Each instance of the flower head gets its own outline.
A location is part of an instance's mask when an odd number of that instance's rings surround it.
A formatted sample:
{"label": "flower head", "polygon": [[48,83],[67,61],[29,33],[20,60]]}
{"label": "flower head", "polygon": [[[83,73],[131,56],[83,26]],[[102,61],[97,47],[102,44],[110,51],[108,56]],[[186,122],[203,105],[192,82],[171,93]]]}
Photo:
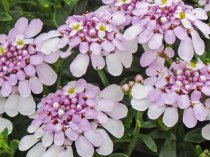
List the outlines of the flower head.
{"label": "flower head", "polygon": [[74,61],[70,64],[70,70],[75,77],[80,77],[86,73],[90,60],[90,58],[94,69],[103,69],[105,66],[105,62],[104,57],[106,58],[106,62],[109,73],[115,76],[122,74],[123,66],[127,68],[131,66],[132,60],[132,53],[137,52],[137,41],[135,38],[132,42],[127,42],[122,38],[122,34],[119,31],[116,24],[109,19],[102,17],[96,13],[88,13],[81,16],[72,16],[68,18],[65,24],[59,27],[60,34],[62,34],[64,40],[68,44],[69,48],[67,52],[61,55],[65,57],[70,55],[70,51],[79,48],[79,54]]}
{"label": "flower head", "polygon": [[[13,29],[10,30],[8,36],[4,35],[0,35],[0,89],[2,97],[9,97],[5,103],[6,104],[0,104],[5,106],[5,112],[12,117],[17,115],[18,110],[24,115],[28,115],[32,114],[35,110],[35,103],[31,95],[32,91],[35,94],[40,94],[43,89],[43,84],[49,86],[55,83],[57,76],[50,66],[45,63],[54,63],[60,55],[56,52],[48,56],[43,54],[41,51],[37,50],[39,46],[34,38],[41,30],[43,23],[38,19],[34,19],[29,24],[27,18],[21,17],[16,23]],[[24,108],[25,105],[29,105],[29,106]]]}
{"label": "flower head", "polygon": [[201,38],[197,31],[198,28],[208,39],[210,32],[210,27],[202,21],[207,19],[206,11],[200,8],[194,8],[185,4],[181,1],[177,0],[178,1],[167,1],[163,1],[147,2],[139,2],[136,8],[133,12],[134,16],[138,16],[138,20],[129,28],[125,31],[124,36],[127,40],[131,40],[137,36],[138,36],[138,40],[141,45],[147,43],[150,49],[157,49],[163,44],[163,40],[168,44],[174,44],[177,37],[181,42],[178,51],[180,58],[186,61],[190,61],[193,58],[194,52],[201,56],[205,50],[205,46],[204,42]]}
{"label": "flower head", "polygon": [[186,126],[190,128],[194,127],[197,123],[197,121],[203,121],[207,118],[210,113],[209,102],[207,98],[210,96],[210,84],[209,65],[205,65],[200,61],[197,63],[200,64],[197,68],[195,63],[191,67],[188,62],[181,61],[181,62],[172,64],[172,67],[163,73],[159,74],[153,85],[148,83],[148,81],[144,82],[144,85],[140,84],[135,84],[132,90],[132,94],[133,98],[131,102],[132,106],[138,110],[145,111],[148,107],[148,115],[150,119],[156,119],[163,114],[163,121],[166,126],[171,127],[177,123],[178,119],[178,109],[184,110],[183,115],[183,121]]}
{"label": "flower head", "polygon": [[[24,151],[28,149],[37,143],[28,153],[28,155],[36,150],[38,156],[47,156],[53,152],[55,156],[60,156],[64,155],[69,156],[73,156],[71,145],[74,143],[78,154],[83,157],[92,157],[94,153],[94,147],[96,147],[97,154],[98,153],[105,156],[109,154],[113,151],[113,144],[108,134],[104,129],[108,131],[114,136],[118,138],[122,137],[124,130],[123,123],[119,120],[127,115],[127,107],[119,102],[123,99],[123,93],[118,85],[110,85],[102,91],[97,87],[88,83],[84,80],[73,81],[63,88],[54,93],[52,93],[42,99],[31,126],[27,129],[31,133],[35,133],[32,135],[26,136],[21,140],[19,148]],[[70,95],[65,92],[68,88],[70,91]],[[72,96],[74,90],[78,92]]]}

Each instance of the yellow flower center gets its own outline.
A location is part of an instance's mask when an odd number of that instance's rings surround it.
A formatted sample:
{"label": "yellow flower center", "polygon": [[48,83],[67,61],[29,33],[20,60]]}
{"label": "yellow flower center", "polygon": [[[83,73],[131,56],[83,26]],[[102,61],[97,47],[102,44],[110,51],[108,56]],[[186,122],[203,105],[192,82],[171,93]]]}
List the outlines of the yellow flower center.
{"label": "yellow flower center", "polygon": [[124,3],[128,0],[120,0]]}
{"label": "yellow flower center", "polygon": [[102,24],[101,24],[99,29],[102,31],[106,31],[106,26],[105,26]]}
{"label": "yellow flower center", "polygon": [[69,94],[73,94],[75,92],[74,88],[70,88],[68,91]]}
{"label": "yellow flower center", "polygon": [[182,12],[179,14],[181,19],[185,19],[186,18],[186,14],[183,12]]}
{"label": "yellow flower center", "polygon": [[78,30],[80,27],[80,23],[76,23],[78,24],[73,25],[73,29],[76,30]]}
{"label": "yellow flower center", "polygon": [[20,39],[17,41],[17,45],[21,45],[19,46],[24,45],[24,41]]}
{"label": "yellow flower center", "polygon": [[196,63],[192,62],[190,62],[190,66],[192,67],[196,67]]}
{"label": "yellow flower center", "polygon": [[2,47],[0,47],[0,55],[3,55],[5,53],[5,49]]}
{"label": "yellow flower center", "polygon": [[167,0],[162,0],[162,4],[166,4],[167,2]]}

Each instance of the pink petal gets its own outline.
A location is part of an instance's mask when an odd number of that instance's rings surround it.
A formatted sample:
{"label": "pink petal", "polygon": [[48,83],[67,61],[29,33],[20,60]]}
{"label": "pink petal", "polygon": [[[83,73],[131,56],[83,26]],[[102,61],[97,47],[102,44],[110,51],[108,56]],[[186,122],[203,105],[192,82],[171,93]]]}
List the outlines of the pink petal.
{"label": "pink petal", "polygon": [[190,108],[185,109],[183,115],[183,122],[188,128],[192,128],[196,126],[197,122],[197,120],[194,113],[193,108],[190,107]]}
{"label": "pink petal", "polygon": [[59,131],[61,132],[56,132],[54,135],[54,144],[57,146],[62,146],[64,143],[64,139],[65,141],[64,137],[65,139],[63,131]]}
{"label": "pink petal", "polygon": [[12,90],[12,87],[8,81],[4,82],[1,88],[1,94],[3,97],[7,97],[11,94]]}
{"label": "pink petal", "polygon": [[137,24],[133,25],[127,29],[125,31],[123,37],[127,40],[132,40],[138,36],[138,34],[139,34],[143,31],[143,27],[141,25]]}
{"label": "pink petal", "polygon": [[47,63],[53,64],[54,63],[59,59],[60,55],[60,51],[56,51],[48,55],[45,55],[44,57],[44,61]]}
{"label": "pink petal", "polygon": [[94,68],[94,69],[98,70],[99,69],[103,69],[105,66],[105,62],[104,58],[100,55],[95,55],[91,54],[91,59],[92,65]]}
{"label": "pink petal", "polygon": [[80,77],[86,73],[89,63],[89,59],[90,60],[88,55],[83,54],[79,54],[74,60],[71,64],[70,66],[70,70],[75,77]]}
{"label": "pink petal", "polygon": [[210,96],[210,86],[203,86],[202,89],[202,91],[205,95]]}
{"label": "pink petal", "polygon": [[44,60],[43,55],[34,55],[30,57],[30,64],[34,65],[38,65],[42,63],[43,63],[43,58]]}
{"label": "pink petal", "polygon": [[200,121],[204,121],[207,117],[206,109],[205,108],[203,104],[201,103],[196,103],[193,107],[195,115],[196,118]]}
{"label": "pink petal", "polygon": [[179,107],[179,108],[184,109],[188,108],[191,104],[190,101],[189,97],[187,96],[189,95],[180,95],[179,97],[178,95],[177,104]]}
{"label": "pink petal", "polygon": [[96,147],[98,147],[102,145],[103,144],[102,135],[94,130],[92,128],[91,130],[85,131],[84,134],[87,139]]}
{"label": "pink petal", "polygon": [[90,124],[88,120],[84,118],[81,120],[80,119],[79,125],[80,129],[84,131],[88,130],[89,128],[90,130]]}
{"label": "pink petal", "polygon": [[163,122],[167,127],[171,127],[174,126],[177,122],[178,121],[178,117],[179,117],[177,108],[171,107],[167,107],[164,113],[163,118]]}
{"label": "pink petal", "polygon": [[89,51],[89,47],[88,42],[83,42],[81,43],[80,43],[79,47],[79,51],[82,53],[87,53]]}
{"label": "pink petal", "polygon": [[40,94],[43,90],[43,86],[39,79],[36,77],[32,77],[29,79],[30,87],[31,89],[34,94]]}
{"label": "pink petal", "polygon": [[155,104],[154,104],[150,106],[147,113],[148,117],[153,120],[157,119],[162,115],[166,108],[166,106],[159,106]]}
{"label": "pink petal", "polygon": [[176,37],[173,31],[171,30],[166,30],[164,38],[166,42],[166,43],[171,44],[175,43],[176,39]]}
{"label": "pink petal", "polygon": [[178,49],[178,53],[180,58],[186,61],[191,61],[191,60],[193,57],[194,53],[193,44],[191,38],[187,37],[184,41],[183,39],[180,44]]}
{"label": "pink petal", "polygon": [[94,153],[94,149],[92,144],[83,136],[82,135],[80,136],[79,137],[75,143],[76,149],[78,154],[82,157],[92,157]]}
{"label": "pink petal", "polygon": [[36,68],[37,72],[40,82],[48,86],[49,86],[53,85],[56,81],[57,79],[57,75],[51,67],[45,63],[41,63],[43,64],[37,66]]}
{"label": "pink petal", "polygon": [[72,141],[76,141],[78,138],[79,134],[71,129],[70,128],[65,131],[65,135]]}
{"label": "pink petal", "polygon": [[195,51],[198,55],[202,55],[203,54],[205,50],[205,46],[204,42],[201,38],[197,31],[191,31],[190,33],[192,37],[192,40]]}
{"label": "pink petal", "polygon": [[93,42],[90,46],[90,52],[91,50],[94,55],[98,55],[101,54],[101,47],[102,49],[101,45],[97,44],[99,43]]}
{"label": "pink petal", "polygon": [[22,18],[19,18],[15,24],[15,29],[18,33],[19,34],[23,34],[27,28],[28,26],[28,20],[24,17],[20,17]]}
{"label": "pink petal", "polygon": [[140,65],[143,67],[149,66],[157,57],[157,53],[146,51],[148,52],[144,52],[141,57],[140,60]]}
{"label": "pink petal", "polygon": [[23,97],[27,97],[31,95],[31,90],[30,85],[28,80],[22,80],[24,81],[20,81],[18,85],[18,90],[21,96]]}
{"label": "pink petal", "polygon": [[179,38],[181,40],[185,40],[186,39],[188,35],[186,31],[183,27],[179,26],[175,28],[174,31],[174,32],[178,39]]}
{"label": "pink petal", "polygon": [[153,35],[155,33],[153,31],[145,30],[139,35],[138,40],[138,42],[141,44],[143,44],[149,41]]}
{"label": "pink petal", "polygon": [[26,28],[25,34],[24,34],[26,38],[31,38],[35,36],[41,31],[43,24],[43,22],[39,19],[36,19],[32,20],[28,26],[27,30]]}
{"label": "pink petal", "polygon": [[162,45],[163,39],[163,35],[159,33],[155,33],[151,38],[152,39],[150,39],[148,44],[151,49],[157,49]]}
{"label": "pink petal", "polygon": [[115,47],[115,45],[110,42],[111,41],[105,40],[104,43],[103,41],[101,45],[104,50],[109,53],[113,51],[114,51]]}

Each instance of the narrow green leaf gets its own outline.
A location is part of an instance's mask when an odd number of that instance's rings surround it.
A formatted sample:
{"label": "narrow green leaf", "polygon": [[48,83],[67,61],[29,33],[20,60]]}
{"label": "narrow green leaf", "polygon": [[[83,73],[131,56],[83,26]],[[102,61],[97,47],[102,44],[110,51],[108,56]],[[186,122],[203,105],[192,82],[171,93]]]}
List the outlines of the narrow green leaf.
{"label": "narrow green leaf", "polygon": [[200,128],[193,130],[189,132],[185,135],[184,139],[186,142],[201,143],[205,141],[206,140],[202,137],[201,132],[201,128]]}
{"label": "narrow green leaf", "polygon": [[108,156],[109,157],[130,157],[126,155],[127,154],[119,153],[115,153]]}
{"label": "narrow green leaf", "polygon": [[43,7],[48,8],[49,6],[49,4],[47,0],[38,0],[38,1]]}
{"label": "narrow green leaf", "polygon": [[69,5],[75,4],[80,0],[64,0],[65,3]]}
{"label": "narrow green leaf", "polygon": [[142,140],[149,149],[154,152],[157,152],[157,146],[153,139],[149,136],[147,135],[141,134],[137,137],[141,140]]}
{"label": "narrow green leaf", "polygon": [[12,19],[12,18],[8,13],[4,12],[0,12],[0,21],[11,21]]}
{"label": "narrow green leaf", "polygon": [[166,140],[163,146],[159,155],[159,157],[177,157],[176,148],[176,142],[177,141],[173,140],[166,139]]}
{"label": "narrow green leaf", "polygon": [[142,128],[153,128],[157,127],[157,125],[156,121],[147,121],[143,123]]}
{"label": "narrow green leaf", "polygon": [[176,138],[175,134],[171,133],[173,132],[167,131],[162,131],[158,129],[156,130],[155,130],[152,132],[148,134],[152,139],[165,139],[176,140]]}
{"label": "narrow green leaf", "polygon": [[17,140],[12,140],[10,144],[10,148],[13,150],[16,150],[17,149],[19,145],[19,141]]}

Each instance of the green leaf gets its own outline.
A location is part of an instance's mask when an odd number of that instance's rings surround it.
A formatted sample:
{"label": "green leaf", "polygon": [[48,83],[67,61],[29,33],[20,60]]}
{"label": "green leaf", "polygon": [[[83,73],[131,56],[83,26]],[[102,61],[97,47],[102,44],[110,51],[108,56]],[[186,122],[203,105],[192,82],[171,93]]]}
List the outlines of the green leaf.
{"label": "green leaf", "polygon": [[16,150],[17,149],[19,145],[19,141],[17,140],[12,140],[10,144],[10,148],[13,150]]}
{"label": "green leaf", "polygon": [[126,155],[127,154],[119,153],[115,153],[108,156],[109,157],[130,157]]}
{"label": "green leaf", "polygon": [[83,14],[86,10],[88,2],[88,0],[83,0],[79,1],[74,9],[75,14]]}
{"label": "green leaf", "polygon": [[166,139],[166,140],[163,146],[159,155],[159,157],[177,157],[176,152],[176,142],[177,141],[173,140]]}
{"label": "green leaf", "polygon": [[64,0],[65,3],[69,5],[74,4],[75,4],[79,1],[77,0]]}
{"label": "green leaf", "polygon": [[152,132],[148,134],[152,139],[165,139],[176,140],[176,135],[169,131],[162,131],[158,129],[156,130],[155,130]]}
{"label": "green leaf", "polygon": [[157,125],[156,121],[147,121],[143,123],[142,128],[153,128],[157,127]]}
{"label": "green leaf", "polygon": [[49,6],[49,4],[47,0],[38,0],[38,1],[43,7],[48,8]]}
{"label": "green leaf", "polygon": [[147,135],[141,134],[137,137],[141,140],[142,140],[149,149],[154,152],[157,152],[157,148],[156,144],[153,139],[149,136]]}
{"label": "green leaf", "polygon": [[193,130],[189,132],[185,135],[184,139],[186,142],[201,143],[205,141],[206,140],[202,137],[201,132],[201,128],[200,128]]}
{"label": "green leaf", "polygon": [[0,21],[3,21],[1,22],[6,21],[11,21],[12,19],[12,18],[8,13],[4,12],[0,12]]}
{"label": "green leaf", "polygon": [[53,21],[56,27],[57,25],[57,27],[60,26],[62,23],[63,25],[68,15],[64,10],[63,8],[55,8],[55,11],[53,17]]}
{"label": "green leaf", "polygon": [[5,128],[1,133],[2,136],[4,141],[6,142],[8,139],[8,128]]}

